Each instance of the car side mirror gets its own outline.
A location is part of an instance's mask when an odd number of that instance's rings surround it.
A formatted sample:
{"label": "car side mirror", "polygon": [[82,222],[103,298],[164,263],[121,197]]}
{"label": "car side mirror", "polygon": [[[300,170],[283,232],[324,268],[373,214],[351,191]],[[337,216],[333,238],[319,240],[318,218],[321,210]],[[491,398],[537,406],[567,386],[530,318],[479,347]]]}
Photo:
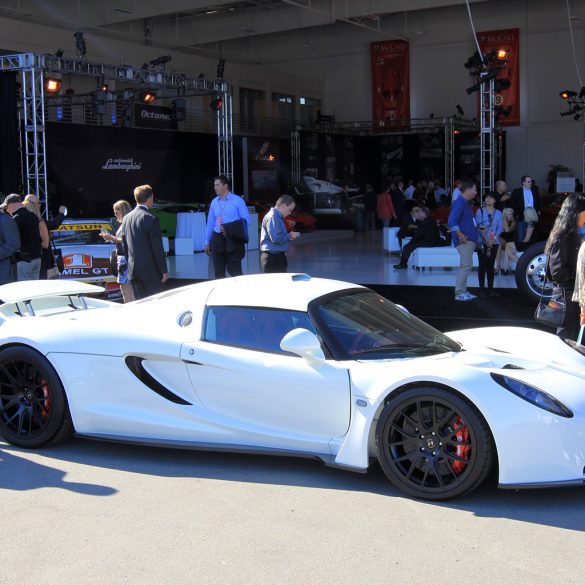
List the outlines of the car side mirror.
{"label": "car side mirror", "polygon": [[312,364],[317,364],[325,362],[325,356],[323,352],[319,341],[316,335],[307,329],[297,328],[286,334],[281,341],[280,348],[284,351],[292,353],[304,358],[308,362]]}

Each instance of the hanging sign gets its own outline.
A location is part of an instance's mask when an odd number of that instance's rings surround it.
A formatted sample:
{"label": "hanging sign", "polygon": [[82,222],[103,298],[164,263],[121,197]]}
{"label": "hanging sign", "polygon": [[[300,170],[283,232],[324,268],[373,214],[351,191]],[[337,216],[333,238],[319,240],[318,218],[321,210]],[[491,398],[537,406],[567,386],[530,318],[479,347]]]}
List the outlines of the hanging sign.
{"label": "hanging sign", "polygon": [[495,106],[508,114],[507,116],[501,115],[497,117],[497,123],[503,126],[516,126],[520,124],[520,81],[519,68],[520,64],[519,45],[519,28],[481,32],[477,33],[477,38],[483,55],[493,50],[506,52],[506,63],[502,68],[496,79],[496,84],[498,79],[508,80],[510,87],[495,92]]}
{"label": "hanging sign", "polygon": [[372,91],[372,113],[375,126],[382,127],[407,126],[410,122],[409,52],[409,41],[396,40],[371,43]]}

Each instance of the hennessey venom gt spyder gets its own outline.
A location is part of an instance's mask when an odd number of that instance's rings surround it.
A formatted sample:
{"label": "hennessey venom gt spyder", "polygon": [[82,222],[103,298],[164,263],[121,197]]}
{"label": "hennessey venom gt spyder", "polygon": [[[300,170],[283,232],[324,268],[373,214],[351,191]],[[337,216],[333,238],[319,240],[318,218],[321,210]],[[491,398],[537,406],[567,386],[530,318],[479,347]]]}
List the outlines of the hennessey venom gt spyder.
{"label": "hennessey venom gt spyder", "polygon": [[409,495],[433,500],[460,496],[476,488],[496,466],[501,487],[532,487],[583,484],[585,477],[585,356],[553,335],[525,328],[499,327],[466,330],[443,334],[391,302],[361,286],[299,274],[276,274],[238,277],[186,286],[126,305],[85,297],[100,287],[72,281],[38,281],[0,286],[0,434],[6,441],[23,448],[38,448],[77,435],[105,440],[200,449],[232,450],[313,457],[333,466],[364,472],[376,459],[391,482]]}

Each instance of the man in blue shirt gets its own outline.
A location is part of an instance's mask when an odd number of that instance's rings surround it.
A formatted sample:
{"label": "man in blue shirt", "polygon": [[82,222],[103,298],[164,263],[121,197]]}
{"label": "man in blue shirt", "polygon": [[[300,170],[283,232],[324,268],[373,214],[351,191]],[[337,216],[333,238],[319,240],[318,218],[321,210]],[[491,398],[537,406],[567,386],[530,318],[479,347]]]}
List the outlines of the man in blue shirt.
{"label": "man in blue shirt", "polygon": [[271,208],[264,218],[262,222],[260,241],[261,257],[261,265],[264,273],[281,273],[287,271],[287,262],[286,253],[288,249],[289,241],[297,239],[301,234],[295,231],[287,232],[286,225],[284,219],[289,216],[294,209],[295,205],[294,199],[288,195],[281,195],[276,202],[275,207]]}
{"label": "man in blue shirt", "polygon": [[476,184],[471,180],[465,179],[460,181],[461,194],[453,203],[447,223],[451,231],[453,243],[460,255],[460,263],[455,288],[455,301],[471,301],[477,297],[467,292],[467,280],[473,266],[473,254],[476,250],[481,240],[473,215],[472,202],[477,194]]}
{"label": "man in blue shirt", "polygon": [[204,251],[211,256],[214,267],[215,278],[225,278],[226,267],[230,276],[237,276],[242,275],[241,261],[245,254],[245,246],[244,239],[236,238],[233,234],[238,230],[234,229],[235,223],[242,221],[246,235],[250,218],[246,204],[241,197],[231,192],[229,179],[222,175],[214,178],[214,188],[217,196],[212,200],[208,214],[204,247]]}

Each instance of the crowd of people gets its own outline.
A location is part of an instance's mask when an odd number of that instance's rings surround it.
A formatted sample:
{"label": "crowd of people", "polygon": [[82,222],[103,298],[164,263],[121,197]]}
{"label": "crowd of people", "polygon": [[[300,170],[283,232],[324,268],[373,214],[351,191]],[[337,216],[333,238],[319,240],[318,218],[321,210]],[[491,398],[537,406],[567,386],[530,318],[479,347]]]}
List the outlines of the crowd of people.
{"label": "crowd of people", "polygon": [[[463,178],[456,181],[451,195],[437,182],[390,182],[377,196],[371,185],[367,186],[364,197],[367,227],[374,230],[377,219],[383,227],[397,226],[401,252],[397,270],[407,268],[409,258],[416,248],[454,245],[460,257],[454,292],[457,302],[473,301],[477,296],[499,297],[493,283],[497,273],[509,274],[517,262],[519,255],[539,239],[540,194],[531,177],[522,176],[519,187],[509,193],[505,181],[497,181],[494,191],[485,195],[481,206],[474,210],[477,199],[477,187],[474,181]],[[116,245],[115,255],[117,278],[125,303],[160,292],[169,275],[159,222],[150,212],[154,202],[153,190],[148,184],[134,188],[135,207],[125,200],[118,200],[112,207],[119,226],[115,234],[102,233],[103,240]],[[9,194],[0,206],[0,284],[20,280],[51,278],[58,274],[49,233],[61,224],[67,211],[63,206],[51,221],[43,219],[40,200],[34,195]],[[562,291],[566,304],[566,319],[558,334],[565,338],[575,340],[580,325],[585,324],[585,242],[585,196],[575,193],[565,199],[547,242],[545,251],[548,256],[547,275],[557,291]],[[211,258],[215,278],[241,275],[250,218],[244,199],[233,193],[227,176],[217,176],[214,181],[215,196],[210,204],[206,226],[204,250]],[[282,194],[263,218],[260,235],[260,266],[264,273],[286,272],[288,245],[299,238],[300,232],[287,230],[285,220],[296,207],[292,196]],[[467,288],[475,252],[478,258],[478,295],[472,294]],[[432,208],[451,205],[445,227],[432,217]]]}

